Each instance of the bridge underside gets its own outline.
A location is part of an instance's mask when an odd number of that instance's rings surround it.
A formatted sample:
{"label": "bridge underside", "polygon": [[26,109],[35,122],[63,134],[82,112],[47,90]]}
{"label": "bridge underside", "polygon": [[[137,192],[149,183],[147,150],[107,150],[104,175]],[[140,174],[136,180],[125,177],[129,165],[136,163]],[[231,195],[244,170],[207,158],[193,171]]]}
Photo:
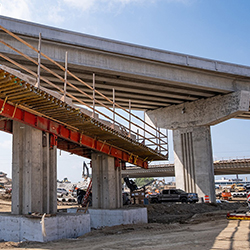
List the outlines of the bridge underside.
{"label": "bridge underside", "polygon": [[[91,117],[91,113],[87,110],[73,105],[71,100],[68,97],[64,102],[61,95],[43,88],[38,89],[35,85],[35,80],[25,75],[10,69],[6,72],[6,67],[1,66],[0,71],[0,102],[2,105],[1,115],[6,117],[7,120],[19,120],[39,129],[48,131],[57,136],[56,141],[58,148],[86,157],[91,158],[91,152],[94,150],[108,154],[117,158],[125,162],[129,162],[142,167],[147,167],[147,161],[154,160],[163,160],[167,157],[148,147],[125,134],[118,128],[113,127],[106,121]],[[25,119],[25,115],[30,118]]]}

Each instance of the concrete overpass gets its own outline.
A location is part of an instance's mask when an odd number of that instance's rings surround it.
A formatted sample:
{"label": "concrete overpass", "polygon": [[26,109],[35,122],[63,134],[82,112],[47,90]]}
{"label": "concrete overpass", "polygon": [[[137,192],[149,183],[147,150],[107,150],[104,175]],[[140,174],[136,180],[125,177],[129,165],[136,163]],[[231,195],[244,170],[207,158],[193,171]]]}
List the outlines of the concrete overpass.
{"label": "concrete overpass", "polygon": [[[213,97],[215,96],[229,94],[238,90],[250,90],[249,82],[250,78],[250,69],[249,67],[176,53],[107,39],[69,31],[0,16],[0,24],[7,29],[17,34],[32,45],[37,48],[38,44],[39,31],[42,35],[42,47],[41,51],[48,55],[54,60],[64,65],[65,59],[65,51],[68,51],[68,68],[79,77],[91,85],[93,80],[93,71],[95,74],[96,88],[108,97],[112,99],[112,89],[114,88],[116,92],[116,102],[124,107],[128,107],[129,100],[131,99],[132,109],[148,110],[166,107]],[[13,58],[18,62],[27,67],[36,71],[37,67],[7,47],[1,44],[0,48],[0,52]],[[21,44],[0,29],[1,40],[7,41],[17,48],[21,48]],[[40,73],[56,84],[61,86],[61,82],[55,77],[45,72]],[[60,71],[48,61],[42,58],[42,63],[58,72]],[[86,93],[93,94],[90,90],[82,86],[69,76],[70,81],[88,92]],[[26,49],[27,54],[33,58],[37,59],[37,53],[29,49]],[[8,66],[15,67],[13,64],[0,57],[0,63]],[[237,117],[248,118],[250,113],[248,109],[244,114],[238,114]],[[69,87],[69,92],[74,93],[82,99],[82,96]],[[111,105],[107,101],[106,105]]]}
{"label": "concrete overpass", "polygon": [[[11,45],[37,61],[37,52],[26,47],[3,30],[7,29],[13,32],[35,47],[38,46],[39,32],[42,36],[42,42],[41,51],[50,57],[61,65],[65,64],[65,51],[68,51],[68,69],[89,85],[95,80],[95,88],[105,95],[110,99],[114,99],[115,91],[115,100],[118,105],[128,108],[146,111],[146,119],[159,128],[175,130],[173,132],[175,163],[175,173],[178,187],[190,192],[197,192],[201,197],[207,194],[213,202],[215,198],[214,189],[214,172],[211,143],[210,126],[214,125],[231,118],[237,118],[250,119],[249,109],[250,93],[250,67],[238,65],[176,53],[101,38],[9,18],[1,16],[0,21],[1,26],[0,63],[27,73],[23,67],[33,71],[37,71],[37,65],[30,62],[11,49]],[[54,87],[45,82],[41,83],[43,87],[53,90],[63,85],[54,75],[42,70],[40,75],[52,82]],[[87,105],[92,106],[92,100],[86,98],[69,85],[66,92],[75,96]],[[69,75],[68,80],[89,95],[93,94],[92,89],[82,85]],[[41,59],[42,64],[58,73],[61,71],[48,60],[43,57]],[[102,100],[106,106],[111,107],[113,103],[103,99],[101,95],[96,95],[96,100]],[[11,60],[20,64],[14,64]]]}
{"label": "concrete overpass", "polygon": [[[175,177],[175,173],[174,164],[160,164],[158,165],[149,165],[149,169],[144,169],[136,167],[127,167],[127,169],[126,170],[122,170],[122,177],[136,178],[157,177]],[[214,174],[217,175],[227,175],[242,174],[247,175],[245,174],[250,174],[250,159],[235,159],[231,160],[225,160],[215,161],[214,164]]]}

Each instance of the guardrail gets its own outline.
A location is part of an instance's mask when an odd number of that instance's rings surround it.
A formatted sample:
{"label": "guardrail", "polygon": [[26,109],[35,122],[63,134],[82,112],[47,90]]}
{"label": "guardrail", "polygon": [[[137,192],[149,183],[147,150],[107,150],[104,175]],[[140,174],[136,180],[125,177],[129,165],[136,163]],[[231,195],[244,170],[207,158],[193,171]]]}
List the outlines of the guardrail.
{"label": "guardrail", "polygon": [[[111,127],[131,139],[146,146],[163,155],[168,155],[168,150],[167,129],[165,135],[161,129],[155,127],[145,121],[145,111],[144,114],[144,118],[142,118],[133,114],[130,100],[128,100],[129,104],[129,108],[128,110],[124,108],[115,101],[115,89],[113,89],[113,100],[110,99],[95,88],[95,73],[93,73],[93,86],[91,86],[71,72],[68,68],[68,53],[65,51],[65,66],[63,66],[49,57],[41,51],[42,36],[39,32],[38,49],[37,49],[21,38],[0,25],[2,30],[21,43],[37,53],[38,60],[36,60],[19,50],[15,48],[1,39],[0,42],[37,66],[37,73],[31,70],[22,65],[0,52],[0,56],[22,70],[28,73],[37,79],[36,86],[38,89],[42,85],[51,87],[63,94],[64,102],[66,97],[69,97],[79,105],[84,107],[92,111],[92,117],[95,119],[100,119],[100,123],[103,119],[108,121]],[[42,57],[55,65],[65,75],[63,77],[40,62]],[[62,84],[62,88],[50,81],[40,73],[42,69],[60,80]],[[92,101],[92,106],[81,100],[67,91],[68,88],[73,89],[90,100]],[[93,95],[90,95],[70,82],[68,79],[69,75],[71,77],[85,87],[92,91]],[[126,113],[127,117],[116,111],[120,110]],[[97,106],[102,107],[104,111],[98,110]],[[103,102],[104,100],[108,105]]]}

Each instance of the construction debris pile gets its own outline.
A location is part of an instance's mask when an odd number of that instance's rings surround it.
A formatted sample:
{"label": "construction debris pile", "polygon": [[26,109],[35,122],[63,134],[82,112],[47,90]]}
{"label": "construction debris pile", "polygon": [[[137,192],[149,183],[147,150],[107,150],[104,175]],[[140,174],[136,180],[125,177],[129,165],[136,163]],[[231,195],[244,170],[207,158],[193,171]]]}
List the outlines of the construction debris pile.
{"label": "construction debris pile", "polygon": [[11,179],[7,177],[7,174],[1,171],[0,172],[0,198],[6,199],[8,199],[6,200],[11,199],[12,182],[12,180]]}
{"label": "construction debris pile", "polygon": [[139,207],[143,206],[147,207],[148,215],[148,223],[161,223],[165,224],[176,223],[188,223],[192,222],[194,223],[198,223],[203,221],[214,220],[221,218],[226,218],[227,212],[232,211],[246,210],[247,212],[247,207],[245,203],[238,203],[240,202],[232,203],[221,203],[211,203],[181,204],[173,204],[175,203],[159,204],[139,205],[131,205],[134,207]]}

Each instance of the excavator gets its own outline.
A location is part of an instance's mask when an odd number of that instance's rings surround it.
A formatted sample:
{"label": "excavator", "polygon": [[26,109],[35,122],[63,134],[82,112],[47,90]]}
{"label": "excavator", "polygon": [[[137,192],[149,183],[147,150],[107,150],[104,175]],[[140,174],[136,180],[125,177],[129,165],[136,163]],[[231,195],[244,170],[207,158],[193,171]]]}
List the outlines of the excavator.
{"label": "excavator", "polygon": [[246,188],[244,184],[235,184],[231,185],[231,191],[239,192],[243,192],[246,191]]}
{"label": "excavator", "polygon": [[[133,201],[134,205],[136,203],[136,199],[143,200],[144,200],[145,196],[145,190],[146,186],[147,186],[155,182],[155,180],[153,180],[140,187],[137,186],[133,180],[128,178],[129,177],[125,177],[124,180],[124,181],[129,189],[130,189],[130,194],[131,200],[133,197]],[[127,195],[126,198],[124,194],[123,195],[123,205],[127,205],[129,201],[131,203]],[[132,192],[137,191],[138,191],[137,193],[138,197],[136,198],[136,195],[136,194]]]}
{"label": "excavator", "polygon": [[[86,191],[78,188],[77,191],[77,199],[79,205],[80,203],[82,207],[91,206],[92,204],[92,180],[91,178],[88,187]],[[83,165],[82,178],[86,179],[89,178],[89,169],[87,165],[84,160]]]}

